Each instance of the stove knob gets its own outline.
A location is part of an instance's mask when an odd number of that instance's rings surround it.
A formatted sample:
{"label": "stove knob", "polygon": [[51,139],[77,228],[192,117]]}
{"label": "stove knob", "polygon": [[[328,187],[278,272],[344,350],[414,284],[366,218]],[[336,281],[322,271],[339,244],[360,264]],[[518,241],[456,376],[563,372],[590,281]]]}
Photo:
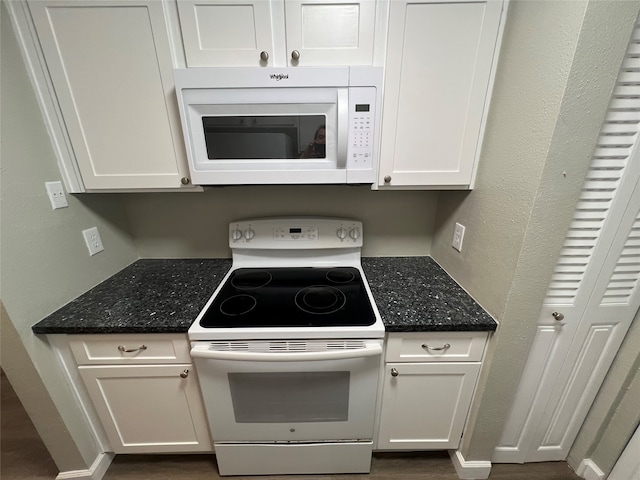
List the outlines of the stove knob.
{"label": "stove knob", "polygon": [[345,239],[347,235],[347,231],[342,227],[336,231],[337,237],[341,239],[341,240]]}
{"label": "stove knob", "polygon": [[247,228],[249,229],[245,230],[244,235],[246,239],[246,240],[250,240],[255,237],[255,230],[254,232],[251,228]]}
{"label": "stove knob", "polygon": [[242,231],[238,229],[235,229],[231,231],[231,236],[233,241],[237,241],[241,239],[243,236],[243,235]]}
{"label": "stove knob", "polygon": [[360,236],[360,232],[358,228],[353,228],[349,230],[349,235],[353,240],[357,240]]}

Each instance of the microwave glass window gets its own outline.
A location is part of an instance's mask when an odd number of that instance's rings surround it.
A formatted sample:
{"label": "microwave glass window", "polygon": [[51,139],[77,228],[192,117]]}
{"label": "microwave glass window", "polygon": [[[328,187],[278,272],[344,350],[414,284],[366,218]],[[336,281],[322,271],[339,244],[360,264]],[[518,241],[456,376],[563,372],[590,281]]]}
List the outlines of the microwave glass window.
{"label": "microwave glass window", "polygon": [[280,372],[258,373],[229,373],[228,378],[236,423],[287,423],[348,421],[350,371],[329,372]]}
{"label": "microwave glass window", "polygon": [[231,159],[238,160],[326,158],[325,146],[327,139],[325,127],[326,119],[324,115],[272,116],[239,116],[203,116],[202,119],[208,159],[213,161]]}

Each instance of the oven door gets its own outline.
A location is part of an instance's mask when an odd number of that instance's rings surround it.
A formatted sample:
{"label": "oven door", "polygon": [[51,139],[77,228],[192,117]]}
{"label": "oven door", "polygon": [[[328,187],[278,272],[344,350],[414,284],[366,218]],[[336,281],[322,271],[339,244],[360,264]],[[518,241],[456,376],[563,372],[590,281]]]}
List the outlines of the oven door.
{"label": "oven door", "polygon": [[195,361],[214,442],[286,442],[372,439],[378,379],[382,350],[382,340],[365,340],[331,341],[314,340],[304,341],[195,342],[190,353]]}

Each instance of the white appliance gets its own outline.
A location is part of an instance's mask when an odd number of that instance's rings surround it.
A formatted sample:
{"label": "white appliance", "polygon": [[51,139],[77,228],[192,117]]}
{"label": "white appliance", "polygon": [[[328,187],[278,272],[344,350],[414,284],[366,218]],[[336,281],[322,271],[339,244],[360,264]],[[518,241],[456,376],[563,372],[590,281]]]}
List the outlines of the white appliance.
{"label": "white appliance", "polygon": [[384,328],[360,264],[360,251],[362,244],[362,223],[354,220],[307,218],[275,218],[233,222],[228,230],[233,259],[233,266],[189,330],[194,361],[202,391],[221,475],[365,473],[370,471],[377,388],[382,359]]}
{"label": "white appliance", "polygon": [[378,152],[382,98],[382,67],[297,67],[293,68],[200,68],[180,69],[173,71],[192,183],[202,185],[237,184],[375,184],[378,166]]}

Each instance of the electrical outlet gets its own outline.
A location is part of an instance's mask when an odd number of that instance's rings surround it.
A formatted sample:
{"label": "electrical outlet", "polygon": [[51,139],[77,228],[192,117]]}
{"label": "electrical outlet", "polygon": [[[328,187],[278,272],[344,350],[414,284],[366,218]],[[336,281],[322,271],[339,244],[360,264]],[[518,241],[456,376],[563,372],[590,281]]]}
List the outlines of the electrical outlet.
{"label": "electrical outlet", "polygon": [[464,235],[465,231],[465,227],[457,222],[455,225],[452,243],[452,247],[461,252]]}
{"label": "electrical outlet", "polygon": [[55,182],[45,182],[45,186],[53,209],[56,209],[68,207],[68,203],[66,199],[62,184],[59,180]]}
{"label": "electrical outlet", "polygon": [[104,250],[104,247],[101,240],[97,227],[93,227],[82,231],[84,238],[90,254],[92,256]]}

